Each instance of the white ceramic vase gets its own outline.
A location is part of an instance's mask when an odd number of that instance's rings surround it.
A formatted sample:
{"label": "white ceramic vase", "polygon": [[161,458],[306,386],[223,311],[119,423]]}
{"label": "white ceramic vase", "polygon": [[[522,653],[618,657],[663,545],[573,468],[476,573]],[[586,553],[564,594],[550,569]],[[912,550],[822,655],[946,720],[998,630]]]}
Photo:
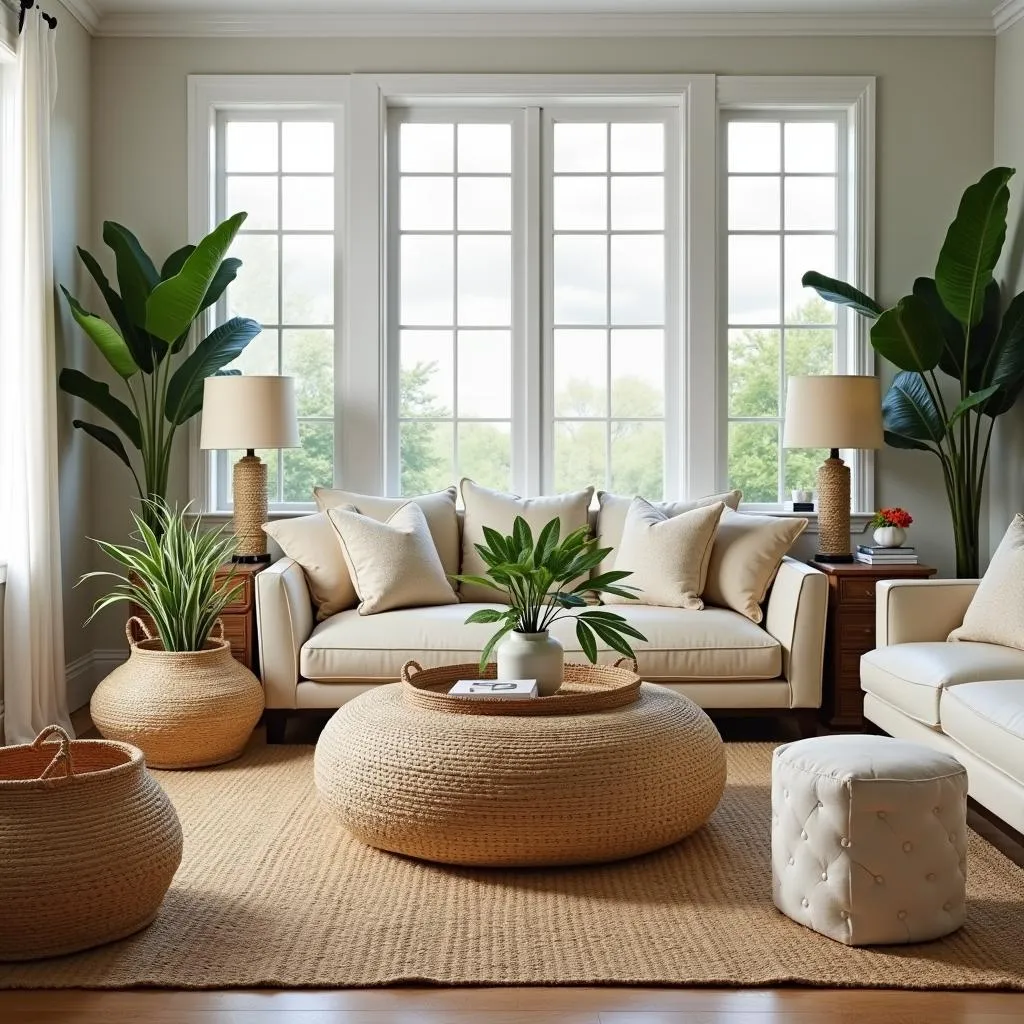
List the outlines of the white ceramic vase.
{"label": "white ceramic vase", "polygon": [[535,633],[523,633],[512,631],[497,646],[497,679],[536,679],[539,696],[551,696],[559,690],[563,677],[564,650],[560,642],[546,631]]}
{"label": "white ceramic vase", "polygon": [[873,538],[877,546],[897,548],[903,545],[906,539],[906,533],[903,528],[894,526],[886,526],[875,529],[873,533]]}

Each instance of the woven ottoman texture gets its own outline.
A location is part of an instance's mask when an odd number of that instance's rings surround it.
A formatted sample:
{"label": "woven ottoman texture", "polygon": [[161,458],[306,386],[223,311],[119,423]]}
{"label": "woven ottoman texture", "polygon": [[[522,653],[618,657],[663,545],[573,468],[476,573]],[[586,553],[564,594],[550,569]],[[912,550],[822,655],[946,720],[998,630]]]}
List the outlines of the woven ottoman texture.
{"label": "woven ottoman texture", "polygon": [[772,776],[772,884],[774,904],[792,920],[847,945],[910,943],[935,939],[957,930],[965,921],[967,773],[961,764],[950,756],[921,745],[882,736],[852,735],[814,738],[780,746],[774,753]]}
{"label": "woven ottoman texture", "polygon": [[637,700],[628,706],[590,714],[531,717],[455,714],[416,707],[404,702],[400,684],[380,686],[346,703],[324,728],[315,751],[315,781],[322,801],[351,833],[370,846],[430,861],[473,866],[530,866],[600,862],[640,855],[676,842],[700,827],[711,816],[723,793],[726,774],[724,746],[712,722],[694,702],[666,688],[644,683]]}

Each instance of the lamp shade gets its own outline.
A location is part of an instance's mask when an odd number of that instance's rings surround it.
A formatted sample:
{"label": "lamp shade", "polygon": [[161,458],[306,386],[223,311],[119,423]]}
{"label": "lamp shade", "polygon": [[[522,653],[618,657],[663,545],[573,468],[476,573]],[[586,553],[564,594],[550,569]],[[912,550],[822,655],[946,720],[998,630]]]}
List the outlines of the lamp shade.
{"label": "lamp shade", "polygon": [[829,375],[825,376],[795,376],[788,379],[784,437],[784,448],[877,449],[883,446],[880,381],[874,376]]}
{"label": "lamp shade", "polygon": [[213,450],[294,448],[300,446],[296,409],[294,378],[281,376],[243,376],[213,377],[205,379],[200,448]]}

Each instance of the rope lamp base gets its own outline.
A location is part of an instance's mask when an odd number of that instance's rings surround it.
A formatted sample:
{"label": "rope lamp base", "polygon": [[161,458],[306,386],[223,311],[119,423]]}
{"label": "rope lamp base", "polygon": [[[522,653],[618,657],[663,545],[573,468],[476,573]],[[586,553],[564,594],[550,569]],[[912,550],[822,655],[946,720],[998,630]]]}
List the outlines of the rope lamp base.
{"label": "rope lamp base", "polygon": [[826,460],[818,470],[817,481],[819,500],[818,522],[820,552],[814,556],[816,560],[829,563],[849,563],[853,561],[850,540],[850,470],[834,449],[830,458]]}
{"label": "rope lamp base", "polygon": [[237,546],[233,561],[241,563],[263,563],[271,561],[262,527],[268,518],[268,501],[267,490],[268,468],[250,449],[246,456],[235,463],[233,472],[234,530],[237,540]]}

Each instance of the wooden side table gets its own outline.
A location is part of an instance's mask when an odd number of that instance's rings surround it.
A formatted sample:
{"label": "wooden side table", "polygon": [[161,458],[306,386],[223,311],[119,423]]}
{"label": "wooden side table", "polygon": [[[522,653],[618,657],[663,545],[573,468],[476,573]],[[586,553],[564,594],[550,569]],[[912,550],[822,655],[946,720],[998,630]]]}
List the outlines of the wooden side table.
{"label": "wooden side table", "polygon": [[809,565],[828,575],[829,593],[823,682],[822,721],[833,729],[858,730],[863,727],[863,694],[860,688],[859,668],[860,656],[875,647],[875,591],[877,581],[891,579],[925,579],[934,576],[937,570],[926,565],[898,565],[834,564],[810,560]]}
{"label": "wooden side table", "polygon": [[230,643],[233,656],[246,667],[258,675],[258,661],[255,595],[255,576],[265,568],[266,564],[227,563],[218,570],[217,577],[218,584],[223,583],[233,571],[234,577],[233,586],[241,585],[241,590],[221,614],[225,637]]}

